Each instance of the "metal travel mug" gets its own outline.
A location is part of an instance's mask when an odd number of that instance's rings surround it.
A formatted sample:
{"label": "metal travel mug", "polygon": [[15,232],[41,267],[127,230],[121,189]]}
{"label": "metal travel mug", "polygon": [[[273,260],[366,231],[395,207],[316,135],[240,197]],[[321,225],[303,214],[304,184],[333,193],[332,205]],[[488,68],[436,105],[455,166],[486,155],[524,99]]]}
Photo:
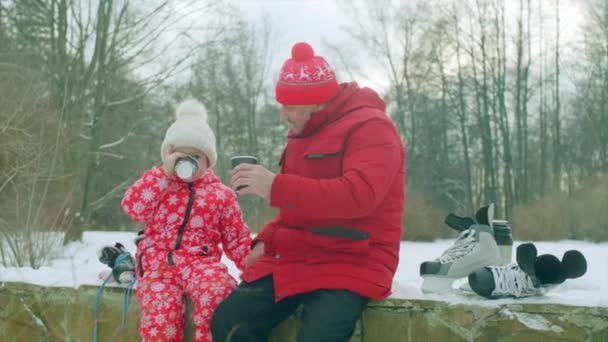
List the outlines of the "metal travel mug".
{"label": "metal travel mug", "polygon": [[199,170],[200,166],[197,160],[190,156],[185,157],[177,158],[175,165],[174,170],[177,176],[181,179],[187,182],[191,181],[194,176]]}
{"label": "metal travel mug", "polygon": [[[242,163],[257,164],[257,158],[253,156],[235,156],[231,158],[231,164],[233,169],[238,165]],[[240,186],[236,188],[236,192],[237,191],[247,186],[245,184],[244,186]]]}

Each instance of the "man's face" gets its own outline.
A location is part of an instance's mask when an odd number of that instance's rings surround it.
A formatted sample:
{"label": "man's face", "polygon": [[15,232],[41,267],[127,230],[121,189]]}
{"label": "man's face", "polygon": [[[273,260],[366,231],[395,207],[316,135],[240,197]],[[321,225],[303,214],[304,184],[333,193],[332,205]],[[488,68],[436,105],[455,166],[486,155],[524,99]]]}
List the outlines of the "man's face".
{"label": "man's face", "polygon": [[305,125],[308,121],[313,113],[319,111],[322,107],[322,105],[282,105],[280,115],[281,119],[288,122],[295,133],[297,134],[301,133]]}

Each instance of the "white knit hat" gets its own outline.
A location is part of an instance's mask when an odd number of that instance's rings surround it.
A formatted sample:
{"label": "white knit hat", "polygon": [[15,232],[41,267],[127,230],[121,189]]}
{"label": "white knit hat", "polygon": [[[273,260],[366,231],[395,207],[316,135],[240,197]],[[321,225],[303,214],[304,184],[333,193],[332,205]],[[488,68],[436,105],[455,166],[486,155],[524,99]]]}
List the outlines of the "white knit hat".
{"label": "white knit hat", "polygon": [[205,153],[209,160],[209,167],[213,166],[217,160],[216,143],[215,135],[207,122],[207,112],[203,104],[194,99],[187,99],[180,103],[176,108],[175,116],[176,120],[168,129],[161,147],[161,157],[163,162],[168,155],[168,146],[172,144],[174,148],[181,147],[189,147],[196,148]]}

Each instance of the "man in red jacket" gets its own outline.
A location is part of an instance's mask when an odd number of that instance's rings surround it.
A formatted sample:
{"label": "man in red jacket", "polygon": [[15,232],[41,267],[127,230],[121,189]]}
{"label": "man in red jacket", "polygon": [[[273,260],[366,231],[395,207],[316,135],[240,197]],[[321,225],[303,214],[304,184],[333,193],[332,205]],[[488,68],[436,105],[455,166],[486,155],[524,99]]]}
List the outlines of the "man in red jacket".
{"label": "man in red jacket", "polygon": [[256,195],[268,200],[270,205],[280,210],[278,216],[266,225],[252,243],[252,251],[247,261],[249,266],[242,275],[243,282],[219,305],[212,320],[213,341],[266,341],[272,328],[302,305],[302,325],[297,341],[345,341],[353,334],[356,323],[370,299],[384,298],[390,294],[392,280],[398,265],[404,203],[405,151],[397,129],[386,113],[384,101],[370,88],[361,88],[355,83],[338,84],[333,70],[322,57],[314,55],[312,47],[305,43],[297,43],[292,49],[292,57],[284,63],[276,88],[276,99],[281,105],[281,118],[292,126],[280,161],[281,169],[277,175],[260,165],[242,164],[234,169],[231,181],[233,189],[244,186],[238,193]]}

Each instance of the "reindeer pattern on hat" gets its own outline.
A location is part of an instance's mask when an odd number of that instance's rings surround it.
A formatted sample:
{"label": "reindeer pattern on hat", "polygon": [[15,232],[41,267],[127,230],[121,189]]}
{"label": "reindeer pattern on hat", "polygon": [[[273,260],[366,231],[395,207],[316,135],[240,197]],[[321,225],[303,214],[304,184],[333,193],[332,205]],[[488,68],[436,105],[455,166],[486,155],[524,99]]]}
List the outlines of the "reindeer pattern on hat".
{"label": "reindeer pattern on hat", "polygon": [[305,65],[301,66],[294,65],[283,69],[280,75],[280,80],[283,82],[293,84],[300,84],[321,83],[333,80],[335,76],[334,72],[328,64],[324,60],[322,62],[311,67]]}
{"label": "reindeer pattern on hat", "polygon": [[340,86],[337,81],[335,72],[322,56],[315,55],[314,51],[310,45],[304,42],[301,42],[294,45],[292,49],[292,56],[284,62],[280,72],[276,88],[276,97],[278,102],[284,105],[294,105],[317,104],[324,103],[335,97],[340,91]]}

